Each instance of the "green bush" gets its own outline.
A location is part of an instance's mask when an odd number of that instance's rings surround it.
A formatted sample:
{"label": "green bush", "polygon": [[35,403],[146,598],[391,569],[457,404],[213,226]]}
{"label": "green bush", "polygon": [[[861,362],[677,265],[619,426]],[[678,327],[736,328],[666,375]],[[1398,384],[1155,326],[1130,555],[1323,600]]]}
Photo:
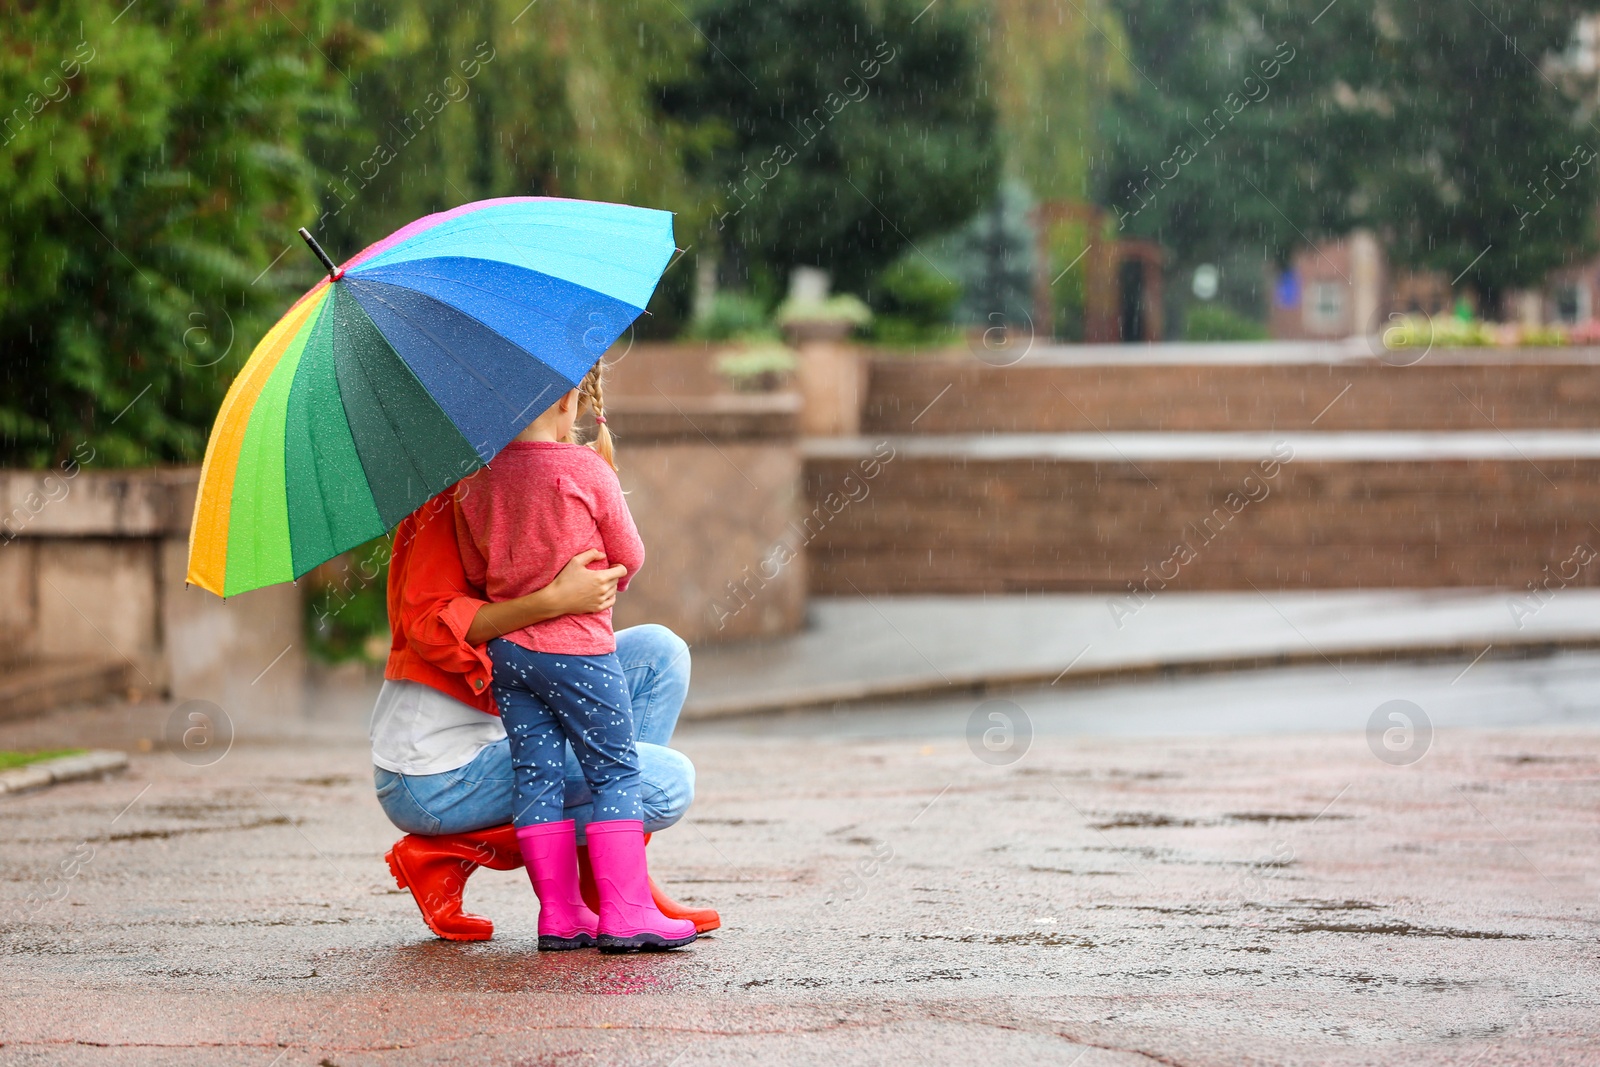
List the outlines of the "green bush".
{"label": "green bush", "polygon": [[1524,329],[1520,334],[1518,340],[1521,345],[1531,347],[1547,347],[1564,346],[1569,343],[1569,334],[1559,326],[1551,326]]}
{"label": "green bush", "polygon": [[903,317],[920,325],[932,327],[950,324],[962,294],[961,286],[918,259],[902,259],[883,272],[878,279],[875,305],[881,313]]}
{"label": "green bush", "polygon": [[7,364],[0,400],[0,465],[42,466],[60,460],[87,439],[108,466],[198,460],[224,390],[261,334],[318,272],[301,253],[264,272],[294,240],[295,226],[316,219],[319,180],[306,143],[348,114],[348,86],[325,53],[341,51],[331,38],[309,40],[297,26],[339,26],[330,0],[286,0],[280,13],[267,18],[252,5],[184,0],[132,7],[116,0],[63,0],[59,3],[8,6],[5,49],[0,49],[0,99],[7,110],[0,150],[0,279],[0,347]]}
{"label": "green bush", "polygon": [[871,323],[873,316],[871,309],[856,296],[845,293],[831,296],[822,301],[806,302],[787,300],[779,307],[774,320],[781,325],[821,322],[845,322],[855,327],[862,327]]}
{"label": "green bush", "polygon": [[872,339],[878,343],[893,346],[912,346],[953,340],[960,333],[952,324],[964,290],[960,284],[945,277],[919,259],[904,258],[894,263],[879,276],[872,295],[875,314],[871,332]]}
{"label": "green bush", "polygon": [[692,322],[687,333],[690,338],[714,341],[724,341],[742,338],[774,338],[778,335],[771,323],[766,306],[757,298],[737,292],[718,292],[713,298],[707,313]]}
{"label": "green bush", "polygon": [[875,319],[869,336],[871,341],[886,348],[931,348],[960,344],[962,336],[961,328],[953,324],[931,327],[920,324],[912,320],[896,316],[880,316]]}
{"label": "green bush", "polygon": [[1266,340],[1269,334],[1265,326],[1220,304],[1203,304],[1189,308],[1185,322],[1185,339],[1194,342],[1248,341]]}
{"label": "green bush", "polygon": [[1465,320],[1446,315],[1432,316],[1414,314],[1401,317],[1382,332],[1383,345],[1390,350],[1437,347],[1471,347],[1490,346],[1496,343],[1495,335],[1484,323],[1474,320]]}
{"label": "green bush", "polygon": [[798,368],[798,357],[793,350],[778,342],[755,341],[718,356],[715,368],[739,391],[769,391],[778,387]]}

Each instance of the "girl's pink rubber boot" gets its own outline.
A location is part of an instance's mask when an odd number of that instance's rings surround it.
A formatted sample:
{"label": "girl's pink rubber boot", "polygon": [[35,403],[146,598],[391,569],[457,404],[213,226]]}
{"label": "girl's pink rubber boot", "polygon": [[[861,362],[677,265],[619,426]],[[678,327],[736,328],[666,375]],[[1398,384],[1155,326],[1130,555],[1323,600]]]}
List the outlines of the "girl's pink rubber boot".
{"label": "girl's pink rubber boot", "polygon": [[570,820],[519,827],[516,833],[528,873],[540,903],[538,948],[542,951],[560,951],[595,946],[598,922],[597,917],[583,902],[579,888],[574,820]]}
{"label": "girl's pink rubber boot", "polygon": [[661,914],[653,900],[645,858],[642,821],[636,820],[613,820],[586,824],[588,854],[600,901],[598,945],[602,952],[615,953],[664,950],[685,946],[697,938],[695,923],[685,919],[670,919]]}

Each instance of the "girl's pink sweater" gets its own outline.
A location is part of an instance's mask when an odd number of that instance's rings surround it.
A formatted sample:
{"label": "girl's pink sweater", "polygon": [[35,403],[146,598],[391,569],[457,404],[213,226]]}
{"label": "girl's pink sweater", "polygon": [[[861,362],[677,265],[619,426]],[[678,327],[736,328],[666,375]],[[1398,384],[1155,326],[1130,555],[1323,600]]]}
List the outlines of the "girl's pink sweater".
{"label": "girl's pink sweater", "polygon": [[[485,590],[488,600],[498,602],[526,595],[549,584],[573,556],[592,547],[604,551],[607,559],[590,564],[591,570],[621,565],[628,569],[617,587],[622,590],[644,562],[644,548],[621,491],[617,476],[600,456],[586,446],[561,442],[511,442],[490,465],[459,483],[455,511],[463,562],[468,579]],[[505,638],[532,651],[577,655],[600,655],[616,650],[609,609],[599,613],[561,616],[506,634]]]}

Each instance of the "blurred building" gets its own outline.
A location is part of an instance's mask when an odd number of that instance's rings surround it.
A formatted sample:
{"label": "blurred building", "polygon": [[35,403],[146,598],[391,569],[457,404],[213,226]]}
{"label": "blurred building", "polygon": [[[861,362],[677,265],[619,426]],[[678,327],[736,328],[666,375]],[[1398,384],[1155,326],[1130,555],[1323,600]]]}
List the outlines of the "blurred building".
{"label": "blurred building", "polygon": [[[1452,280],[1442,272],[1391,269],[1381,242],[1370,231],[1358,231],[1342,238],[1326,240],[1294,251],[1289,266],[1268,278],[1271,297],[1268,324],[1272,338],[1310,340],[1370,335],[1380,332],[1395,316],[1421,314],[1432,316],[1451,313],[1464,302],[1476,314],[1476,297],[1469,288],[1452,286]],[[1511,292],[1505,304],[1505,318],[1528,328],[1558,326],[1569,329],[1596,325],[1600,306],[1600,262],[1598,258],[1551,272],[1541,288]]]}
{"label": "blurred building", "polygon": [[1050,250],[1060,231],[1079,234],[1085,243],[1082,253],[1068,267],[1083,262],[1083,305],[1082,340],[1087,343],[1122,343],[1155,342],[1165,339],[1163,273],[1168,256],[1162,246],[1149,240],[1091,237],[1106,233],[1105,211],[1097,206],[1073,201],[1047,201],[1037,205],[1032,217],[1038,246],[1034,282],[1034,321],[1045,325],[1058,322],[1056,287],[1066,269],[1051,277],[1056,267]]}
{"label": "blurred building", "polygon": [[1328,339],[1376,333],[1393,303],[1389,274],[1381,246],[1371,232],[1359,231],[1349,236],[1295,251],[1288,267],[1272,280],[1268,327],[1274,339]]}

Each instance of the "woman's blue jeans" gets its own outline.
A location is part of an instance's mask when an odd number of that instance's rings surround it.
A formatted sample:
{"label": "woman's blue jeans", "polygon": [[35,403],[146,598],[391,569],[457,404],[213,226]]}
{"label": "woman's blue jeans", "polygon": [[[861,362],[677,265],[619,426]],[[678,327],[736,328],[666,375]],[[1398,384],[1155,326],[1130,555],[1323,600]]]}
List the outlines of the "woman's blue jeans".
{"label": "woman's blue jeans", "polygon": [[[629,686],[640,769],[644,828],[648,833],[668,828],[683,817],[694,797],[694,767],[687,757],[667,747],[687,693],[690,673],[689,647],[668,628],[653,624],[627,628],[617,633],[617,655]],[[469,764],[452,771],[429,775],[406,775],[375,768],[376,795],[385,813],[400,830],[430,836],[467,832],[512,822],[516,785],[507,739],[484,748]],[[576,820],[580,839],[592,814],[593,800],[570,745],[565,753],[565,815]]]}

